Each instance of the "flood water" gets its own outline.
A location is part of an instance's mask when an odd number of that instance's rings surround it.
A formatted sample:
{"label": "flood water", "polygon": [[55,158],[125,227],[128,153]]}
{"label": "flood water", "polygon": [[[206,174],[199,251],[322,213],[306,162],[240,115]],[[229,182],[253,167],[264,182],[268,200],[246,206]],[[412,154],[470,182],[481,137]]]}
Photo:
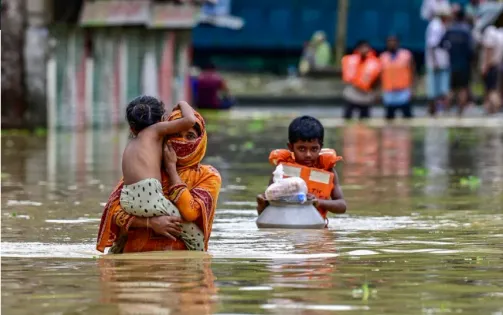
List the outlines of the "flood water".
{"label": "flood water", "polygon": [[336,166],[348,206],[348,214],[331,216],[329,230],[258,230],[255,224],[254,196],[264,190],[271,170],[266,159],[270,150],[284,147],[287,139],[287,126],[296,113],[281,112],[272,117],[261,111],[208,114],[209,145],[205,163],[214,165],[222,174],[223,184],[208,253],[152,253],[101,257],[94,247],[103,204],[121,175],[120,162],[122,151],[127,141],[127,129],[50,133],[46,136],[2,135],[2,209],[1,220],[2,314],[318,314],[341,313],[366,314],[429,314],[450,313],[503,315],[503,122],[491,120],[416,120],[409,125],[402,123],[388,126],[383,123],[343,126],[339,120],[323,114],[326,130],[326,147],[333,147],[346,161]]}

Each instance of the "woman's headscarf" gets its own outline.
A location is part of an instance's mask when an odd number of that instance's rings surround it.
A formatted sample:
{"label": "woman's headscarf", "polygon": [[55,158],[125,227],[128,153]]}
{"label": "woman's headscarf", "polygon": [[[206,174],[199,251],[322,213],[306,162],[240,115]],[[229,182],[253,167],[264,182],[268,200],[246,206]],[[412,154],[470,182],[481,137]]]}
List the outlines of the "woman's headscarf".
{"label": "woman's headscarf", "polygon": [[[204,119],[200,114],[194,111],[196,118],[196,124],[200,132],[199,137],[193,140],[187,140],[181,137],[175,138],[171,138],[170,142],[177,156],[177,168],[181,169],[191,167],[199,164],[205,156],[207,144],[207,136]],[[180,110],[175,110],[169,115],[168,121],[172,121],[183,117]]]}

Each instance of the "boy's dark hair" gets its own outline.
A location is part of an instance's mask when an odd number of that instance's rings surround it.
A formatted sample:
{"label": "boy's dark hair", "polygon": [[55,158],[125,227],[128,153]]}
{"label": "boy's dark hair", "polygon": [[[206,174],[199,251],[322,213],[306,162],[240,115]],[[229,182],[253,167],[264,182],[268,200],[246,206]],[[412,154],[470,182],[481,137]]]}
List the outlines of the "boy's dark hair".
{"label": "boy's dark hair", "polygon": [[309,116],[301,116],[293,120],[289,126],[288,135],[290,144],[293,144],[298,141],[309,141],[318,140],[321,146],[323,145],[324,137],[324,128],[320,121],[313,117]]}
{"label": "boy's dark hair", "polygon": [[156,123],[161,121],[165,111],[163,102],[152,96],[144,96],[139,96],[132,100],[128,105],[126,111],[126,118],[128,122],[130,127],[134,133],[138,133],[144,129]]}

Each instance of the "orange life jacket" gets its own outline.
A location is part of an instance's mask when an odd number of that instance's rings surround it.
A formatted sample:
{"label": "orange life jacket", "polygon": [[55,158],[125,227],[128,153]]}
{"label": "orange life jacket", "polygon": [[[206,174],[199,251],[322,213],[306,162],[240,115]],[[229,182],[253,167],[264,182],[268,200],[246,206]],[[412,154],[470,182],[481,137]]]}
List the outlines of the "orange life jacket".
{"label": "orange life jacket", "polygon": [[[309,167],[296,163],[293,152],[283,149],[279,149],[271,152],[269,158],[270,163],[275,166],[282,164],[284,168],[284,177],[301,177],[306,183],[308,188],[308,192],[314,195],[319,199],[326,200],[331,199],[331,194],[334,187],[334,176],[333,169],[337,162],[341,160],[342,156],[337,156],[335,150],[331,149],[322,149],[317,162],[316,162],[314,167]],[[325,220],[327,217],[327,211],[319,208],[317,209]]]}
{"label": "orange life jacket", "polygon": [[342,59],[342,77],[343,81],[352,85],[364,91],[370,91],[373,85],[380,75],[381,67],[380,61],[373,52],[369,52],[366,58],[362,63],[361,55],[356,53],[344,56]]}
{"label": "orange life jacket", "polygon": [[411,66],[412,54],[407,49],[399,49],[395,58],[393,58],[390,52],[383,52],[380,57],[382,68],[381,80],[383,91],[387,92],[407,89],[412,86],[413,72]]}

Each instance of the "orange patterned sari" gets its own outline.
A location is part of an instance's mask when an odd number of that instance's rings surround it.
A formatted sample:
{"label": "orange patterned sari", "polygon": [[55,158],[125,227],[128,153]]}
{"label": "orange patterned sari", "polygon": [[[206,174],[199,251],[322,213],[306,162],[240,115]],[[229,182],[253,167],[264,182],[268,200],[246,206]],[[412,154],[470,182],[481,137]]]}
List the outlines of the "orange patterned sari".
{"label": "orange patterned sari", "polygon": [[[207,136],[204,120],[200,114],[195,112],[201,135],[197,139],[190,141],[176,138],[171,143],[178,157],[177,166],[178,174],[184,184],[170,186],[165,171],[161,170],[163,190],[165,196],[176,205],[184,219],[195,222],[204,233],[205,250],[207,250],[218,198],[221,186],[221,178],[217,170],[211,166],[199,164],[206,154]],[[121,242],[121,236],[127,235],[126,243],[120,245],[124,252],[162,251],[167,250],[186,250],[185,245],[182,240],[173,241],[163,236],[158,236],[150,229],[129,227],[135,217],[123,211],[120,205],[120,196],[123,183],[122,179],[112,193],[104,209],[99,230],[96,247],[98,251],[104,252],[105,248]],[[169,120],[182,118],[180,110],[176,110],[170,115]]]}

